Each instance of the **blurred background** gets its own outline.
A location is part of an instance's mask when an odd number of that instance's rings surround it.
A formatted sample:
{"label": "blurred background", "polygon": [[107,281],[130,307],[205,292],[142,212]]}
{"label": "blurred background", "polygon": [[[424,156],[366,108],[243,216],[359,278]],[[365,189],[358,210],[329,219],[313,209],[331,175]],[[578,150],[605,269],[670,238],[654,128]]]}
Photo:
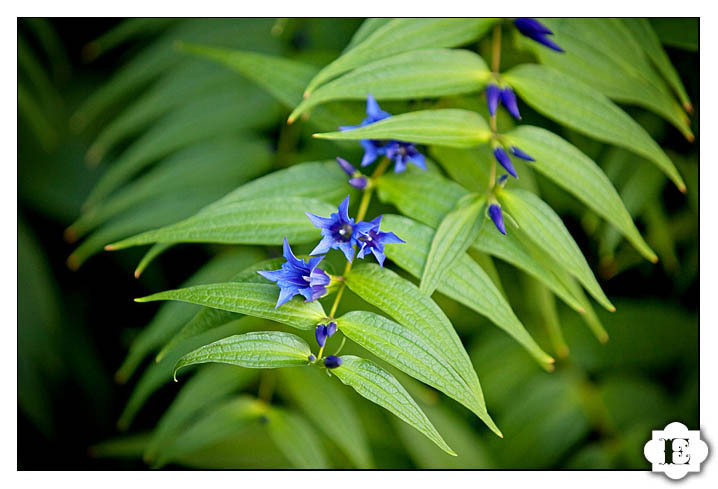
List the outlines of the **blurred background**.
{"label": "blurred background", "polygon": [[[137,279],[132,275],[146,249],[109,253],[101,250],[107,242],[184,218],[249,179],[296,162],[338,156],[336,146],[310,140],[311,128],[289,129],[283,124],[289,110],[240,74],[176,51],[174,41],[183,40],[279,55],[319,67],[334,59],[344,48],[363,19],[18,19],[18,469],[143,469],[148,436],[182,387],[167,378],[138,385],[139,373],[155,363],[146,353],[126,358],[146,325],[163,320],[157,306],[133,304],[133,298],[180,285],[213,258],[220,272],[234,263],[231,247],[182,245],[163,253]],[[611,339],[600,344],[580,318],[561,303],[545,300],[545,291],[526,275],[496,259],[494,263],[503,288],[518,316],[546,351],[566,353],[552,374],[542,371],[523,349],[486,319],[440,295],[437,301],[450,317],[475,362],[489,409],[506,438],[499,440],[464,409],[430,389],[401,378],[459,457],[448,457],[417,432],[380,409],[346,393],[362,420],[375,468],[649,468],[641,450],[651,431],[676,420],[698,430],[698,278],[699,68],[697,19],[650,19],[693,103],[692,143],[667,122],[638,107],[622,105],[660,143],[684,176],[689,190],[683,196],[653,166],[631,154],[558,127],[522,104],[523,121],[553,128],[593,158],[609,175],[660,261],[655,265],[643,260],[620,236],[559,188],[537,175],[536,183],[543,197],[562,217],[618,311],[598,314]],[[167,468],[277,468],[293,466],[260,423],[242,434],[173,458]],[[134,167],[135,179],[115,192],[97,215],[78,221],[83,204],[102,175],[119,165]],[[199,179],[191,190],[172,185],[174,172],[196,170],[198,164],[212,165],[214,178]],[[278,383],[272,402],[280,406],[302,405],[290,383]],[[506,65],[528,60],[534,56],[507,43],[504,55]],[[353,467],[325,439],[332,467]],[[255,394],[261,381],[249,376],[239,389]],[[565,338],[549,337],[550,325],[560,323]],[[252,164],[239,169],[232,163],[251,154]],[[348,110],[361,120],[362,104],[351,103]],[[357,161],[358,149],[342,149],[342,154]],[[484,39],[477,48],[487,58],[488,45]],[[238,138],[249,142],[234,148]]]}

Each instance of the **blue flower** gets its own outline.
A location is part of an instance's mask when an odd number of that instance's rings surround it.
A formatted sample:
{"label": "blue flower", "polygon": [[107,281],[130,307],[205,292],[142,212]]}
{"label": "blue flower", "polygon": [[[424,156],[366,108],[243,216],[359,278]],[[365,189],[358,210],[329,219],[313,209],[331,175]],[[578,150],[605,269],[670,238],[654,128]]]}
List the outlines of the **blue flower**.
{"label": "blue flower", "polygon": [[315,329],[315,337],[317,342],[320,347],[324,346],[326,342],[326,339],[332,336],[336,333],[337,329],[337,324],[332,321],[326,325],[322,324],[317,325]]}
{"label": "blue flower", "polygon": [[276,283],[280,288],[280,293],[275,308],[282,306],[295,295],[302,295],[305,299],[305,303],[315,300],[326,294],[326,287],[330,282],[330,278],[322,269],[317,267],[323,256],[312,258],[306,262],[297,258],[293,253],[286,237],[283,246],[283,255],[286,261],[279,270],[269,271],[257,271],[260,275]]}
{"label": "blue flower", "polygon": [[548,47],[553,50],[559,52],[564,52],[563,49],[551,40],[547,38],[547,35],[553,35],[552,31],[535,19],[531,18],[515,18],[514,23],[519,32],[525,36]]}
{"label": "blue flower", "polygon": [[356,169],[347,161],[340,157],[337,157],[337,161],[346,174],[351,177],[348,183],[352,186],[358,189],[363,189],[367,186],[368,182],[367,177],[363,175]]}
{"label": "blue flower", "polygon": [[[360,125],[350,126],[341,126],[338,128],[342,131],[350,130],[366,126],[367,125],[391,117],[391,114],[381,109],[373,96],[369,93],[367,97],[366,110],[367,117],[362,121]],[[377,157],[385,154],[384,147],[381,141],[365,139],[367,140],[360,140],[360,143],[364,149],[365,153],[361,162],[362,167],[367,166],[375,161]]]}
{"label": "blue flower", "polygon": [[514,168],[510,158],[506,152],[503,147],[496,146],[493,151],[495,158],[502,166],[507,172],[515,178],[517,178],[517,174]]}
{"label": "blue flower", "polygon": [[501,208],[498,204],[491,204],[489,207],[489,215],[499,231],[506,236],[506,231],[503,219]]}
{"label": "blue flower", "polygon": [[349,194],[339,205],[337,213],[333,213],[327,218],[317,216],[308,212],[305,214],[316,227],[321,229],[321,233],[323,238],[309,255],[325,254],[331,249],[340,249],[344,254],[350,263],[354,257],[353,238],[355,224],[354,219],[348,216]]}
{"label": "blue flower", "polygon": [[487,85],[486,92],[488,105],[488,109],[491,116],[494,116],[496,112],[501,94],[501,89],[497,86],[493,84]]}
{"label": "blue flower", "polygon": [[324,363],[325,367],[329,369],[333,369],[339,367],[342,363],[342,359],[339,357],[333,355],[329,355],[324,359]]}
{"label": "blue flower", "polygon": [[511,146],[510,150],[512,154],[518,157],[527,161],[535,161],[535,159],[522,150],[515,146]]}
{"label": "blue flower", "polygon": [[521,116],[518,109],[516,97],[513,91],[510,87],[506,87],[502,89],[500,95],[502,104],[506,107],[510,114],[515,118],[520,120]]}
{"label": "blue flower", "polygon": [[390,141],[385,147],[385,153],[387,157],[395,162],[395,172],[398,173],[404,172],[409,162],[420,168],[426,171],[425,156],[416,150],[414,144],[397,141]]}
{"label": "blue flower", "polygon": [[385,244],[396,243],[406,243],[391,232],[383,232],[379,230],[381,220],[383,216],[380,216],[369,222],[364,221],[360,222],[356,225],[356,239],[360,247],[356,257],[363,259],[366,254],[371,252],[374,256],[382,267],[385,260],[384,248]]}

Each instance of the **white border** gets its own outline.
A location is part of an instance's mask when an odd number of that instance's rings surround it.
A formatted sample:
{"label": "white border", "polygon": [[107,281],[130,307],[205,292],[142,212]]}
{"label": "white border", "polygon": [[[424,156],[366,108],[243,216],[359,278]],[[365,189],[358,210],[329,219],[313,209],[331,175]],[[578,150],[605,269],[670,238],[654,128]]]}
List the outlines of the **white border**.
{"label": "white border", "polygon": [[[471,2],[451,0],[430,3],[365,0],[358,2],[319,1],[305,2],[234,2],[205,0],[201,2],[147,1],[100,2],[87,0],[71,2],[32,1],[19,3],[5,2],[3,7],[2,30],[6,75],[2,79],[4,97],[2,103],[4,148],[7,160],[17,159],[16,94],[17,66],[13,61],[17,51],[17,16],[245,16],[267,17],[320,16],[506,16],[525,15],[606,16],[707,16],[701,19],[701,111],[709,116],[701,118],[701,134],[714,134],[715,124],[711,119],[718,113],[715,94],[715,54],[718,50],[718,24],[707,9],[708,3],[694,1],[634,2],[607,0],[597,2],[511,0],[507,2]],[[1,243],[4,278],[2,299],[3,311],[12,311],[5,318],[5,342],[8,353],[2,356],[3,397],[0,409],[3,426],[2,454],[3,487],[81,487],[126,488],[141,479],[143,485],[169,484],[173,487],[205,487],[219,483],[242,487],[321,486],[367,489],[367,484],[397,487],[413,484],[437,487],[460,483],[470,487],[505,487],[507,483],[559,487],[604,488],[609,484],[617,484],[621,487],[674,486],[664,475],[647,472],[534,472],[525,471],[453,472],[372,472],[368,473],[262,472],[115,472],[16,472],[17,427],[16,398],[17,250],[17,166],[6,160],[4,178],[0,179],[4,233]],[[700,276],[701,320],[701,429],[709,444],[718,433],[718,410],[715,385],[718,315],[712,307],[716,295],[709,278],[718,276],[718,258],[712,251],[718,247],[713,223],[718,210],[713,182],[718,181],[718,158],[714,144],[703,145],[699,140],[701,153],[701,272]],[[689,475],[683,484],[704,483],[716,473],[711,464],[714,454],[709,454],[701,475]]]}

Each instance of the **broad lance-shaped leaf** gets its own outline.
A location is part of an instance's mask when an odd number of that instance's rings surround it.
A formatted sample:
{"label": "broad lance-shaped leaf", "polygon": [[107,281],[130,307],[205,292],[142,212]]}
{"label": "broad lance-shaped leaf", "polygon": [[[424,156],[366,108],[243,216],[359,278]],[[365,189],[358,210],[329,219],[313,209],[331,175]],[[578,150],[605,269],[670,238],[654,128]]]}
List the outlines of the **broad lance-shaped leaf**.
{"label": "broad lance-shaped leaf", "polygon": [[692,106],[690,100],[677,72],[673,66],[650,22],[644,18],[622,18],[621,21],[627,26],[643,49],[645,53],[656,66],[679,97],[683,105],[687,110],[692,111]]}
{"label": "broad lance-shaped leaf", "polygon": [[491,132],[485,120],[477,113],[461,109],[438,109],[410,112],[390,117],[357,129],[337,132],[314,134],[314,137],[335,140],[357,140],[366,139],[385,140],[392,139],[422,144],[431,144],[463,148],[475,146],[487,142],[491,136]]}
{"label": "broad lance-shaped leaf", "polygon": [[313,329],[326,315],[319,301],[304,302],[297,298],[289,301],[279,308],[275,308],[279,291],[277,286],[273,284],[263,284],[231,282],[198,286],[161,292],[146,297],[135,299],[136,302],[147,302],[161,300],[176,300],[267,319],[305,330]]}
{"label": "broad lance-shaped leaf", "polygon": [[600,19],[574,19],[561,18],[540,20],[555,34],[565,52],[558,53],[526,39],[524,43],[529,49],[533,50],[543,65],[549,66],[594,88],[616,102],[641,106],[661,116],[681,131],[689,140],[693,138],[686,115],[672,95],[661,78],[652,67],[636,39],[619,19],[604,18]]}
{"label": "broad lance-shaped leaf", "polygon": [[377,314],[364,311],[352,311],[337,319],[337,325],[344,335],[395,367],[413,377],[439,390],[475,412],[482,412],[482,406],[476,404],[476,399],[467,383],[451,365],[446,363],[443,355],[408,328]]}
{"label": "broad lance-shaped leaf", "polygon": [[[147,324],[131,343],[127,356],[115,376],[116,380],[120,382],[126,382],[145,357],[164,343],[180,328],[196,314],[198,307],[191,304],[175,302],[170,302],[161,304],[151,322]],[[245,268],[251,263],[261,259],[265,255],[258,250],[250,249],[242,249],[221,254],[211,260],[182,284],[183,287],[220,282],[231,279],[234,270]]]}
{"label": "broad lance-shaped leaf", "polygon": [[263,402],[248,396],[241,396],[214,404],[210,409],[203,412],[193,420],[177,432],[171,442],[160,447],[152,464],[153,468],[160,468],[166,464],[186,454],[190,454],[225,439],[238,436],[250,423],[258,421],[266,410],[266,406]]}
{"label": "broad lance-shaped leaf", "polygon": [[318,231],[306,217],[305,211],[320,215],[328,215],[335,210],[334,206],[320,200],[294,197],[287,198],[275,197],[217,205],[180,222],[131,237],[109,245],[107,249],[114,250],[146,244],[174,242],[205,242],[231,244],[254,244],[273,245],[281,243],[285,237],[292,243],[308,242],[318,238]]}
{"label": "broad lance-shaped leaf", "polygon": [[279,370],[280,379],[279,388],[284,394],[285,388],[289,398],[295,402],[303,414],[313,423],[317,430],[323,433],[337,445],[357,468],[373,468],[372,456],[366,433],[358,413],[354,405],[348,397],[348,391],[335,382],[320,369],[316,368],[303,368],[301,369],[285,369]]}
{"label": "broad lance-shaped leaf", "polygon": [[544,129],[532,126],[522,125],[504,136],[510,144],[523,149],[537,161],[529,163],[534,168],[574,195],[589,207],[619,229],[631,242],[641,254],[651,261],[656,262],[658,258],[641,236],[612,183],[598,165],[575,147],[558,136]]}
{"label": "broad lance-shaped leaf", "polygon": [[216,404],[234,392],[239,390],[253,380],[259,374],[256,370],[240,368],[235,366],[222,364],[212,364],[201,368],[184,384],[168,409],[164,412],[152,434],[151,439],[146,448],[143,457],[146,461],[154,461],[157,457],[158,452],[173,443],[179,433],[200,413],[204,410],[213,409]]}
{"label": "broad lance-shaped leaf", "polygon": [[[223,135],[230,136],[252,129],[268,127],[278,116],[278,106],[265,94],[252,86],[240,91],[231,87],[210,94],[205,97],[192,100],[167,114],[127,148],[109,167],[96,184],[87,199],[86,206],[94,205],[156,161],[180,149],[204,140]],[[246,93],[250,90],[255,93]]]}
{"label": "broad lance-shaped leaf", "polygon": [[[197,144],[175,153],[158,164],[148,172],[124,187],[107,199],[88,209],[66,230],[66,235],[76,239],[118,215],[134,209],[146,202],[156,200],[158,196],[170,194],[183,194],[194,189],[205,187],[215,190],[218,196],[225,195],[247,181],[265,173],[271,169],[272,154],[269,149],[268,142],[256,139],[242,141],[234,137],[230,139],[221,138]],[[197,171],[198,166],[203,168],[202,172]]]}
{"label": "broad lance-shaped leaf", "polygon": [[[306,420],[299,414],[271,407],[267,413],[267,431],[279,449],[297,469],[328,469],[330,465],[321,440]],[[330,417],[332,413],[325,413]]]}
{"label": "broad lance-shaped leaf", "polygon": [[[526,348],[533,357],[546,369],[552,368],[553,359],[543,351],[530,335],[516,316],[505,298],[482,268],[467,254],[463,253],[449,268],[436,289],[442,293],[486,317],[509,334]],[[401,233],[405,236],[406,244],[402,246],[391,246],[386,249],[386,255],[400,267],[416,277],[421,274],[431,243],[433,231],[432,229],[403,216],[385,215],[383,225],[386,229]]]}
{"label": "broad lance-shaped leaf", "polygon": [[[420,222],[436,228],[446,214],[459,199],[469,192],[462,186],[438,175],[432,175],[419,171],[413,172],[410,166],[407,172],[399,175],[391,173],[383,175],[377,182],[378,193],[381,201],[392,203],[404,214]],[[478,238],[471,247],[477,250],[495,256],[513,265],[534,276],[545,284],[575,310],[582,310],[578,302],[555,277],[550,270],[546,269],[534,260],[527,250],[510,235],[499,235],[493,226],[486,226],[481,228]],[[390,257],[396,248],[389,247],[387,253]]]}
{"label": "broad lance-shaped leaf", "polygon": [[460,46],[478,38],[489,29],[496,19],[407,18],[401,18],[389,21],[374,30],[361,41],[319,72],[309,83],[305,91],[305,97],[310,95],[318,86],[336,76],[373,61],[400,53],[425,48],[442,48]]}
{"label": "broad lance-shaped leaf", "polygon": [[512,69],[503,76],[526,103],[547,117],[598,140],[620,146],[647,158],[659,167],[677,186],[681,191],[685,191],[685,183],[674,165],[664,152],[645,130],[621,109],[599,92],[579,81],[553,69],[541,65],[523,64]]}
{"label": "broad lance-shaped leaf", "polygon": [[366,301],[384,311],[423,340],[441,354],[445,362],[457,371],[471,389],[476,399],[476,405],[482,409],[474,412],[496,433],[500,432],[486,411],[484,398],[478,378],[469,358],[451,322],[431,298],[420,292],[415,285],[387,269],[374,264],[364,264],[354,267],[346,278],[346,284],[355,293]]}
{"label": "broad lance-shaped leaf", "polygon": [[342,52],[346,53],[354,47],[362,42],[374,32],[387,23],[394,19],[389,18],[367,18],[359,27],[355,32],[351,39]]}
{"label": "broad lance-shaped leaf", "polygon": [[421,278],[420,290],[426,294],[431,296],[441,282],[448,270],[455,262],[469,247],[477,239],[483,220],[486,200],[476,194],[469,194],[458,202],[456,208],[446,215],[437,229],[433,237]]}
{"label": "broad lance-shaped leaf", "polygon": [[[352,194],[357,191],[349,185],[346,175],[337,164],[335,160],[325,161],[307,162],[294,165],[288,168],[271,173],[246,183],[215,202],[204,208],[202,212],[228,203],[273,197],[311,197],[331,203],[339,202],[348,194]],[[136,276],[146,268],[152,260],[171,247],[173,243],[163,243],[160,249],[157,244],[150,249],[137,267]]]}
{"label": "broad lance-shaped leaf", "polygon": [[[200,335],[208,331],[240,318],[242,314],[208,307],[203,307],[188,321],[184,325],[160,351],[156,357],[156,361],[160,361],[170,352],[190,338]],[[247,267],[229,279],[230,282],[267,284],[266,279],[258,274],[258,270],[275,270],[280,268],[285,260],[282,256],[257,262]]]}
{"label": "broad lance-shaped leaf", "polygon": [[[244,76],[264,89],[278,101],[288,108],[294,108],[302,99],[302,93],[307,83],[318,70],[315,66],[299,62],[284,57],[267,55],[262,53],[227,49],[218,47],[186,44],[182,43],[179,48],[185,51],[214,61],[223,65]],[[313,125],[323,130],[327,130],[335,128],[346,122],[348,115],[354,114],[354,109],[343,106],[317,108],[312,114],[310,121]]]}
{"label": "broad lance-shaped leaf", "polygon": [[579,280],[582,284],[601,305],[611,311],[616,310],[603,292],[580,250],[558,215],[544,202],[533,193],[518,189],[514,190],[501,189],[497,194],[498,199],[507,212],[517,221],[520,231],[535,244],[540,247],[559,264]]}
{"label": "broad lance-shaped leaf", "polygon": [[[175,25],[126,64],[106,83],[88,97],[72,117],[71,124],[77,131],[82,130],[113,106],[147,85],[163,72],[182,61],[184,55],[174,48],[174,44],[179,40],[187,42],[203,42],[207,43],[220,42],[226,46],[234,48],[248,48],[254,45],[267,52],[278,51],[279,39],[271,34],[272,19],[236,19],[216,18],[214,19],[187,19]],[[242,31],[241,37],[235,34]]]}
{"label": "broad lance-shaped leaf", "polygon": [[412,398],[395,378],[388,372],[371,361],[354,356],[345,355],[341,357],[342,365],[330,371],[344,383],[355,389],[360,395],[386,409],[433,441],[438,446],[451,455],[456,455],[454,451],[450,448]]}
{"label": "broad lance-shaped leaf", "polygon": [[275,368],[307,365],[311,351],[307,343],[301,338],[293,334],[276,331],[261,331],[232,336],[201,347],[182,357],[175,366],[175,380],[177,371],[184,367],[209,362],[230,364],[248,368]]}
{"label": "broad lance-shaped leaf", "polygon": [[490,71],[483,59],[475,53],[464,50],[440,49],[428,49],[411,51],[376,61],[360,67],[322,86],[301,102],[289,117],[290,124],[304,112],[319,104],[334,100],[365,100],[369,93],[379,100],[401,100],[434,97],[474,92],[482,88],[490,76]]}
{"label": "broad lance-shaped leaf", "polygon": [[161,387],[171,381],[176,363],[182,356],[198,348],[216,341],[235,335],[269,328],[268,321],[252,317],[243,317],[185,341],[181,346],[170,353],[160,362],[150,362],[137,382],[117,423],[119,429],[126,430],[149,397]]}
{"label": "broad lance-shaped leaf", "polygon": [[258,421],[267,410],[266,402],[245,395],[224,402],[207,411],[185,430],[181,431],[171,443],[163,447],[159,453],[153,467],[158,468],[186,454],[192,453],[226,439],[236,437],[252,423]]}

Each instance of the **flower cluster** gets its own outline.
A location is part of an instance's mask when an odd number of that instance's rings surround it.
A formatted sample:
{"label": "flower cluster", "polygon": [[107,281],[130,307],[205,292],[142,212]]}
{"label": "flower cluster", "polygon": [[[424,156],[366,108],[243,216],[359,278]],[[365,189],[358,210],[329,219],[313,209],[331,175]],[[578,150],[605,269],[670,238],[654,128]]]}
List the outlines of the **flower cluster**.
{"label": "flower cluster", "polygon": [[[364,167],[370,165],[380,156],[385,156],[395,163],[395,173],[404,172],[409,162],[426,171],[425,156],[418,151],[413,143],[393,140],[389,141],[367,140],[359,141],[364,150],[364,154],[360,166]],[[368,93],[366,107],[367,116],[359,125],[351,126],[342,126],[338,129],[344,131],[359,128],[389,118],[391,114],[381,109],[374,97]],[[352,178],[357,178],[360,174],[349,164],[341,160],[342,167]],[[350,184],[356,186],[350,179]],[[346,168],[342,162],[346,163]]]}
{"label": "flower cluster", "polygon": [[[339,205],[336,213],[332,213],[329,217],[322,217],[306,212],[307,217],[321,231],[322,239],[310,253],[311,258],[307,261],[299,259],[294,255],[286,238],[284,239],[283,256],[287,260],[280,269],[272,271],[258,271],[259,274],[271,281],[276,282],[280,289],[280,294],[275,307],[279,307],[296,295],[304,296],[306,303],[315,300],[326,294],[330,278],[318,265],[330,249],[339,249],[350,263],[354,260],[355,251],[358,258],[363,259],[368,253],[372,253],[382,267],[385,259],[384,249],[386,244],[405,242],[391,232],[380,231],[381,216],[371,221],[361,221],[357,223],[348,215],[349,195]],[[316,333],[317,342],[322,346],[327,337],[332,336],[336,330],[336,323],[331,322],[326,325],[319,325]]]}

